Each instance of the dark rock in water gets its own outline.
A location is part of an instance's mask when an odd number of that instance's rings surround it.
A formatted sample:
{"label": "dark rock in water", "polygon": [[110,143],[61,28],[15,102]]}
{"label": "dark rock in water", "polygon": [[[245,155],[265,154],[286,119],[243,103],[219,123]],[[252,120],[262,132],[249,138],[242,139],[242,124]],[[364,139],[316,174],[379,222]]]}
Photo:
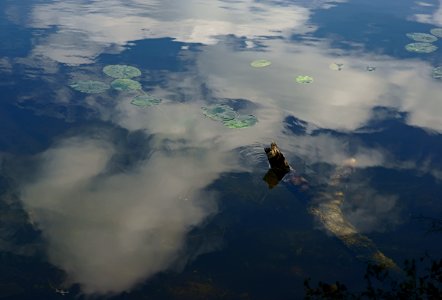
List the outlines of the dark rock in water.
{"label": "dark rock in water", "polygon": [[271,189],[277,185],[290,170],[290,166],[282,153],[277,146],[276,143],[272,142],[270,147],[264,149],[271,167],[262,179],[267,182],[269,188]]}
{"label": "dark rock in water", "polygon": [[273,169],[279,171],[285,171],[286,173],[290,171],[290,167],[287,161],[282,153],[277,146],[275,142],[272,142],[270,147],[264,149],[266,153],[269,162],[272,170]]}

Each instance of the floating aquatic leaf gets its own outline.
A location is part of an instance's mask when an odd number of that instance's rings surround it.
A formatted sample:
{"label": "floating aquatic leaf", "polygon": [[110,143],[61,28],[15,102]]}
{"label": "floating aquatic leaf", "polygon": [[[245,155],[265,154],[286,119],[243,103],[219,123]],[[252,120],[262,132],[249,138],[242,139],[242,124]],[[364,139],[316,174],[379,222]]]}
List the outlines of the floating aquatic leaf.
{"label": "floating aquatic leaf", "polygon": [[423,53],[430,53],[435,51],[439,48],[438,47],[432,44],[428,43],[410,43],[405,46],[405,49],[410,52]]}
{"label": "floating aquatic leaf", "polygon": [[113,88],[120,91],[135,90],[141,90],[141,85],[139,82],[129,79],[124,79],[126,78],[122,79],[116,79],[113,81],[111,83],[112,88]]}
{"label": "floating aquatic leaf", "polygon": [[96,93],[101,93],[110,88],[109,85],[103,82],[99,81],[88,80],[86,81],[78,81],[71,84],[69,86],[75,90],[79,91],[79,92],[95,94]]}
{"label": "floating aquatic leaf", "polygon": [[377,69],[376,68],[375,66],[367,66],[366,69],[367,71],[371,72]]}
{"label": "floating aquatic leaf", "polygon": [[126,78],[126,79],[139,76],[141,75],[141,71],[137,68],[132,66],[124,65],[108,65],[103,68],[103,72],[107,75],[114,78]]}
{"label": "floating aquatic leaf", "polygon": [[202,107],[203,113],[206,116],[212,119],[212,120],[221,121],[226,121],[231,120],[237,117],[237,114],[230,106],[222,104],[217,104],[219,105],[215,105],[207,107]]}
{"label": "floating aquatic leaf", "polygon": [[302,76],[297,76],[296,78],[296,82],[302,84],[308,84],[313,82],[313,77],[304,75],[300,75]]}
{"label": "floating aquatic leaf", "polygon": [[146,107],[160,104],[162,100],[158,98],[153,97],[152,95],[146,94],[144,95],[139,95],[133,98],[131,102],[129,102],[133,105],[141,107]]}
{"label": "floating aquatic leaf", "polygon": [[442,28],[434,28],[430,30],[431,34],[437,37],[442,38]]}
{"label": "floating aquatic leaf", "polygon": [[337,71],[341,71],[343,66],[343,63],[333,63],[329,65],[329,68],[332,70]]}
{"label": "floating aquatic leaf", "polygon": [[432,72],[432,77],[436,79],[442,79],[442,66],[440,66],[435,68],[434,68]]}
{"label": "floating aquatic leaf", "polygon": [[417,42],[422,42],[431,43],[436,41],[437,39],[437,37],[431,34],[425,33],[420,33],[414,32],[412,33],[407,33],[406,36],[411,39]]}
{"label": "floating aquatic leaf", "polygon": [[225,121],[223,123],[226,127],[231,128],[243,128],[250,127],[256,124],[257,122],[257,118],[253,115],[241,115],[231,120]]}
{"label": "floating aquatic leaf", "polygon": [[269,60],[263,59],[258,59],[260,60],[256,60],[252,61],[250,65],[255,68],[259,68],[266,67],[272,64],[271,63]]}

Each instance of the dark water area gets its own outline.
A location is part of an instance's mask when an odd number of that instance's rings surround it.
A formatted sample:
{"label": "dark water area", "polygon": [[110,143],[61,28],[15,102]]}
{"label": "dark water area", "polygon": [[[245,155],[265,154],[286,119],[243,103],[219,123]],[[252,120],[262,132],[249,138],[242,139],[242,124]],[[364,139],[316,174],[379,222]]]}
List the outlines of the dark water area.
{"label": "dark water area", "polygon": [[[349,291],[359,292],[365,288],[364,274],[369,263],[385,263],[392,273],[406,261],[428,256],[432,261],[442,259],[442,117],[442,1],[295,0],[291,1],[156,0],[62,1],[56,0],[22,1],[0,1],[0,299],[240,299],[304,299],[304,280],[344,283]],[[264,148],[275,140],[294,170],[271,190],[263,179],[269,167]],[[309,181],[305,190],[295,183],[293,173]],[[406,46],[420,39],[431,40],[428,44]]]}

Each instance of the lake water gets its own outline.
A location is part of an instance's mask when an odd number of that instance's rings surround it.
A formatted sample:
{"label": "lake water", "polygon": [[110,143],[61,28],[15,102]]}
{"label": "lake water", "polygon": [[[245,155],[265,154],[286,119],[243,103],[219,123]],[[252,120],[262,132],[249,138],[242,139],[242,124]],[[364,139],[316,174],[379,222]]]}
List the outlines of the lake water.
{"label": "lake water", "polygon": [[[373,262],[375,252],[396,265],[426,255],[440,260],[442,251],[442,234],[431,232],[431,220],[442,219],[442,1],[317,0],[125,0],[1,0],[0,5],[0,299],[70,299],[86,297],[125,299],[303,299],[303,280],[344,282],[351,291],[364,287],[363,276],[368,262]],[[293,168],[309,182],[307,192],[287,180],[270,189],[263,178],[269,167],[263,148],[275,141]],[[368,242],[356,249],[347,239],[348,232]]]}

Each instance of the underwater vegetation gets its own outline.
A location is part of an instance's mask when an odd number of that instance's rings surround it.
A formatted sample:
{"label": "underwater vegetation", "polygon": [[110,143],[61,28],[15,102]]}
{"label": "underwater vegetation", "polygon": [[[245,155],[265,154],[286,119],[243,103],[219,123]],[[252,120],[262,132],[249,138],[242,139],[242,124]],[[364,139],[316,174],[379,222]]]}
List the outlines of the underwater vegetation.
{"label": "underwater vegetation", "polygon": [[252,61],[250,65],[255,68],[259,68],[266,67],[272,64],[271,63],[269,60],[263,59],[258,59],[260,60],[256,60]]}
{"label": "underwater vegetation", "polygon": [[256,124],[258,120],[254,115],[241,115],[237,113],[234,109],[227,105],[223,104],[218,104],[207,107],[201,107],[204,115],[209,118],[215,121],[221,121],[226,127],[231,128],[243,128],[250,127]]}
{"label": "underwater vegetation", "polygon": [[86,80],[82,81],[78,81],[71,84],[69,86],[73,89],[80,92],[85,93],[94,94],[101,93],[105,91],[110,88],[110,86],[104,82],[91,80]]}
{"label": "underwater vegetation", "polygon": [[295,80],[296,80],[297,83],[302,84],[308,84],[313,82],[313,77],[305,75],[299,75],[301,76],[297,76]]}

